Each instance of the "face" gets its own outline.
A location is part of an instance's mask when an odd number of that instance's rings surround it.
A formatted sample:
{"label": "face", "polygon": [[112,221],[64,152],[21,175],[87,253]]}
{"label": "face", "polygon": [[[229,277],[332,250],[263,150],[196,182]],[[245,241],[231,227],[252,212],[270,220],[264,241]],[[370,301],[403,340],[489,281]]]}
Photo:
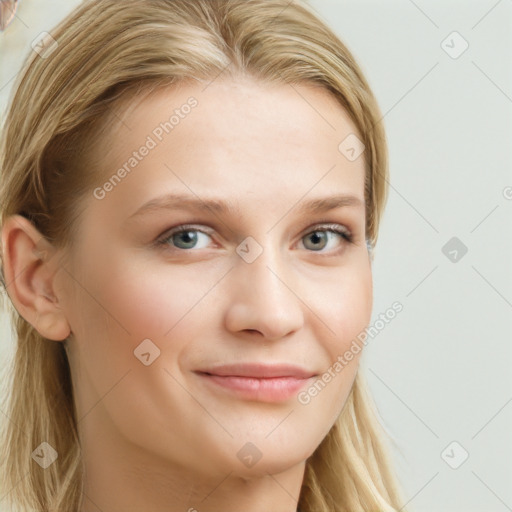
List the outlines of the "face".
{"label": "face", "polygon": [[[157,91],[128,109],[94,151],[106,171],[97,189],[86,198],[78,236],[66,272],[59,272],[60,294],[72,334],[68,347],[82,437],[92,446],[93,432],[110,432],[112,442],[123,443],[164,464],[204,475],[234,472],[245,477],[275,473],[303,462],[319,445],[342,410],[356,375],[360,351],[338,372],[332,367],[369,323],[372,306],[371,266],[365,242],[364,154],[351,162],[337,147],[355,128],[346,112],[326,90],[309,85],[269,85],[242,79],[213,82],[210,86],[186,84]],[[295,369],[278,369],[274,379],[262,379],[262,367],[219,368],[224,365],[293,365]],[[210,370],[232,376],[214,377],[198,373]],[[297,378],[297,367],[312,378]],[[352,196],[351,200],[328,200],[337,196]]]}

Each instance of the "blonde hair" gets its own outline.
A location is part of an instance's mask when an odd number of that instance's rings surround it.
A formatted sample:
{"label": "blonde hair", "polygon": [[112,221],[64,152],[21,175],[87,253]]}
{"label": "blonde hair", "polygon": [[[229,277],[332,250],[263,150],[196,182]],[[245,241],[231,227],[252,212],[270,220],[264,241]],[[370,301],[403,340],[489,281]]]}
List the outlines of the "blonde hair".
{"label": "blonde hair", "polygon": [[[92,0],[84,2],[53,30],[44,50],[30,55],[24,74],[18,79],[2,133],[0,206],[2,226],[9,215],[22,214],[57,248],[71,246],[81,212],[80,200],[100,181],[95,166],[83,164],[99,135],[98,129],[119,102],[147,90],[187,80],[213,80],[222,73],[251,75],[259,80],[281,83],[312,83],[328,89],[350,115],[365,145],[366,235],[371,247],[375,246],[380,218],[387,198],[388,155],[381,113],[369,86],[350,51],[302,0],[124,0]],[[2,261],[2,292],[18,342],[10,375],[9,400],[4,407],[7,414],[0,447],[2,489],[9,494],[3,498],[26,511],[77,511],[81,505],[83,469],[70,371],[64,344],[45,339],[17,312],[8,299]],[[307,462],[298,505],[303,512],[395,511],[403,505],[384,440],[386,434],[378,420],[376,408],[368,393],[360,371],[337,421]],[[31,459],[31,452],[44,440],[57,450],[58,459],[44,470]]]}

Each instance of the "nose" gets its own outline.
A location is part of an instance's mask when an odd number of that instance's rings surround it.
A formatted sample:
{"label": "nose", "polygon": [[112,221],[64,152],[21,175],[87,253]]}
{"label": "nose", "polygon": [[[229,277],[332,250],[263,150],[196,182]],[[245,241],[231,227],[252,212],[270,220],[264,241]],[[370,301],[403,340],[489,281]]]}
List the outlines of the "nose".
{"label": "nose", "polygon": [[271,250],[265,247],[262,253],[251,264],[241,258],[236,261],[236,267],[230,273],[228,286],[230,295],[225,320],[226,329],[234,333],[238,333],[242,331],[259,332],[263,339],[271,341],[280,339],[297,331],[303,326],[304,321],[303,302],[295,289],[297,284],[293,278],[293,274],[279,258],[276,250]]}

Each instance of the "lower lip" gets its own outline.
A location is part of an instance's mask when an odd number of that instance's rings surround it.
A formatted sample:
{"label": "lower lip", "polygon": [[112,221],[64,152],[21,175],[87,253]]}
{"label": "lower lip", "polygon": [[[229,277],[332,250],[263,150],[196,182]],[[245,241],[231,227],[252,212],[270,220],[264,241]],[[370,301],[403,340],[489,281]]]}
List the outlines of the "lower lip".
{"label": "lower lip", "polygon": [[235,393],[242,398],[249,400],[263,401],[268,402],[276,402],[288,400],[295,395],[307,383],[313,378],[280,377],[272,378],[257,378],[234,376],[221,376],[202,373],[197,374],[214,385],[222,387]]}

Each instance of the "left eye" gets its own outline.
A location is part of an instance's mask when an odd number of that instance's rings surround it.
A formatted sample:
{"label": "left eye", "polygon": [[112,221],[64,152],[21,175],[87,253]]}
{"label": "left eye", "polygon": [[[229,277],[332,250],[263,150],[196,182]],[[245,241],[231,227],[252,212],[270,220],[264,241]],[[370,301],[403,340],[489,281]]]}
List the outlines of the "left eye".
{"label": "left eye", "polygon": [[[158,240],[158,245],[169,245],[171,240],[174,248],[183,250],[190,249],[202,249],[207,247],[208,239],[211,235],[202,230],[193,227],[185,226],[180,226],[170,232],[166,233],[165,237]],[[311,243],[303,244],[314,252],[318,252],[328,246],[328,243],[337,237],[348,243],[352,243],[352,236],[348,230],[342,226],[337,225],[329,226],[319,227],[303,236],[301,240],[304,239]],[[201,237],[203,240],[203,245],[201,245]]]}
{"label": "left eye", "polygon": [[336,236],[344,241],[349,243],[352,242],[352,237],[350,233],[346,230],[338,227],[331,227],[329,228],[319,228],[312,231],[307,234],[302,238],[308,239],[314,243],[309,246],[314,248],[314,252],[319,252],[315,248],[319,249],[319,242],[321,246],[320,250],[326,247],[329,241],[332,241]]}

